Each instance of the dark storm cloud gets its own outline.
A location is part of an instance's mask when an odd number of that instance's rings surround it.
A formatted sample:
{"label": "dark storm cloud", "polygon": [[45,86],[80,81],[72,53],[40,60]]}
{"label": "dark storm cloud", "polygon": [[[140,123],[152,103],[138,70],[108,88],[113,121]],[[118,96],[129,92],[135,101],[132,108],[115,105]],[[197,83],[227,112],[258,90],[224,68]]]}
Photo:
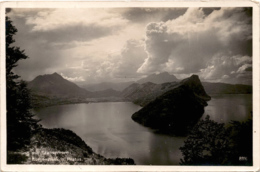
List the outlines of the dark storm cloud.
{"label": "dark storm cloud", "polygon": [[88,41],[102,37],[103,37],[112,33],[113,32],[117,31],[116,29],[112,28],[106,28],[98,26],[93,25],[87,26],[79,24],[71,26],[67,26],[66,28],[61,28],[57,30],[39,31],[35,31],[31,32],[31,36],[35,38],[33,39],[38,39],[45,40],[50,43],[61,42],[75,41],[85,42]]}
{"label": "dark storm cloud", "polygon": [[123,13],[124,18],[125,18],[133,22],[141,23],[144,22],[157,22],[171,20],[176,18],[182,15],[186,12],[187,8],[127,8],[129,9],[125,9]]}
{"label": "dark storm cloud", "polygon": [[203,11],[206,16],[210,14],[214,11],[216,10],[220,10],[222,8],[218,7],[220,8],[202,8]]}

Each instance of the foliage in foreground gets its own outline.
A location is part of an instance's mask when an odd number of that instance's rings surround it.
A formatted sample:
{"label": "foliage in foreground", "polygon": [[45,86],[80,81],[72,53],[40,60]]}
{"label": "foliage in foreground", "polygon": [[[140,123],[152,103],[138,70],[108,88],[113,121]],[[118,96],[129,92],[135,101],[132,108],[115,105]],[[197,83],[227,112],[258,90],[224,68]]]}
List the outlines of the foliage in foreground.
{"label": "foliage in foreground", "polygon": [[248,119],[246,122],[242,122],[232,121],[230,127],[225,127],[224,123],[218,123],[212,120],[211,121],[209,115],[204,120],[200,120],[196,126],[193,129],[184,144],[180,149],[183,155],[183,158],[180,163],[182,165],[252,165],[252,119]]}
{"label": "foliage in foreground", "polygon": [[19,60],[28,58],[22,50],[18,47],[11,45],[16,41],[12,38],[16,34],[17,30],[13,25],[11,20],[6,16],[6,77],[7,109],[7,150],[15,151],[21,149],[26,148],[26,145],[29,145],[31,137],[34,132],[38,127],[37,120],[33,118],[33,114],[30,111],[31,106],[30,99],[30,94],[25,82],[23,81],[18,81],[19,76],[12,72],[14,67],[16,67]]}

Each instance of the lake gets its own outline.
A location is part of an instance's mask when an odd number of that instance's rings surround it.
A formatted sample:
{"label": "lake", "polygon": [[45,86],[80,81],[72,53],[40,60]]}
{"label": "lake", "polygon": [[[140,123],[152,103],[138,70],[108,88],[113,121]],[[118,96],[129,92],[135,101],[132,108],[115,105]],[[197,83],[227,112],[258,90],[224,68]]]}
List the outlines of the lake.
{"label": "lake", "polygon": [[217,122],[228,123],[232,120],[242,121],[246,120],[251,117],[252,105],[252,94],[231,94],[229,95],[211,95],[212,99],[208,102],[208,106],[206,107],[205,108],[205,112],[202,118],[206,117],[206,115],[209,115],[211,119]]}
{"label": "lake", "polygon": [[[118,157],[125,158],[129,157],[134,159],[136,164],[141,165],[179,165],[179,161],[182,155],[179,149],[184,143],[185,137],[173,137],[160,134],[156,134],[150,129],[142,126],[131,119],[131,115],[142,108],[141,107],[130,102],[107,102],[105,103],[73,104],[69,105],[62,105],[36,109],[34,111],[37,117],[42,119],[41,124],[47,128],[63,128],[72,130],[84,140],[95,152],[104,156],[107,158],[114,158]],[[228,123],[232,120],[237,120],[242,121],[247,119],[251,116],[252,106],[252,95],[214,95],[208,103],[209,105],[205,108],[205,112],[202,118],[203,118],[208,114],[214,120],[220,122]]]}

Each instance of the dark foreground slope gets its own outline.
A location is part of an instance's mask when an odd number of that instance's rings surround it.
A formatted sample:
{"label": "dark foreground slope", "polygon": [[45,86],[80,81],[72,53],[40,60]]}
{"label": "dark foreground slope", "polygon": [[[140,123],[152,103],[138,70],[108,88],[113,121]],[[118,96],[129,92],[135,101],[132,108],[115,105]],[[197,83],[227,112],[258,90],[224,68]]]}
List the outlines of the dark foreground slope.
{"label": "dark foreground slope", "polygon": [[179,83],[176,87],[169,91],[168,91],[149,103],[140,110],[132,115],[132,119],[137,122],[145,126],[150,127],[159,131],[165,133],[173,135],[186,135],[189,130],[199,119],[203,115],[204,111],[204,107],[207,106],[207,102],[210,98],[205,91],[197,75],[193,75],[189,78],[185,79]]}
{"label": "dark foreground slope", "polygon": [[81,165],[134,165],[134,160],[130,158],[118,158],[114,159],[106,158],[96,153],[78,136],[72,131],[58,128],[56,129],[49,129],[41,128],[33,137],[30,145],[28,149],[23,151],[17,152],[8,152],[8,164],[46,164]]}

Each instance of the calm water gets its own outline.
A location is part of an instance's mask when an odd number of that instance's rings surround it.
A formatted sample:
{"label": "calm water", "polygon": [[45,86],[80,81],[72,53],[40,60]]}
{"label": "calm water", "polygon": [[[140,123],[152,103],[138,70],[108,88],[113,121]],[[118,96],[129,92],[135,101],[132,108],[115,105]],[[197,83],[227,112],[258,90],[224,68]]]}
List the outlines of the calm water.
{"label": "calm water", "polygon": [[[51,128],[61,127],[66,129],[70,129],[76,133],[96,152],[108,158],[125,157],[130,157],[134,159],[137,164],[148,165],[148,164],[159,165],[178,165],[179,161],[182,156],[179,147],[182,146],[185,139],[184,137],[172,137],[153,133],[153,131],[136,123],[131,119],[131,115],[140,109],[141,107],[129,102],[109,102],[107,103],[94,103],[86,104],[64,105],[35,109],[37,116],[42,119],[41,123],[44,127]],[[205,110],[205,114],[209,114],[213,120],[227,123],[231,120],[244,120],[248,118],[252,109],[252,95],[229,95],[227,96],[214,96],[210,102],[208,102],[209,106]]]}
{"label": "calm water", "polygon": [[202,118],[206,117],[206,115],[209,115],[211,119],[215,121],[224,123],[228,123],[232,120],[242,121],[246,120],[251,117],[252,105],[252,95],[250,94],[237,94],[235,95],[217,95],[211,96],[212,98],[208,103],[208,107],[205,107],[205,112]]}

